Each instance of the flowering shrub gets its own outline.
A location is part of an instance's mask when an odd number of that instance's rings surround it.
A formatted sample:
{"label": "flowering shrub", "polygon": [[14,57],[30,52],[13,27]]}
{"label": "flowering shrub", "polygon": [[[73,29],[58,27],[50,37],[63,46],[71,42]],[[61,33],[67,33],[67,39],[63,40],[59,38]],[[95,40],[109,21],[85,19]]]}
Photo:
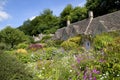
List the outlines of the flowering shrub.
{"label": "flowering shrub", "polygon": [[27,54],[27,51],[24,49],[19,49],[15,52],[18,53]]}
{"label": "flowering shrub", "polygon": [[44,47],[40,44],[32,44],[29,46],[29,50],[30,49],[34,51],[40,49],[42,49]]}

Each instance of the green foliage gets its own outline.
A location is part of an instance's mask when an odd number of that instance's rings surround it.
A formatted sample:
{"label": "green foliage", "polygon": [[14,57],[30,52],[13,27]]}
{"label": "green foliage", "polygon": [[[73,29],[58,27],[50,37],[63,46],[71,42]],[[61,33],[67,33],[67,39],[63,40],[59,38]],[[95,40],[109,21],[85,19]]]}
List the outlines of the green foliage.
{"label": "green foliage", "polygon": [[78,7],[72,8],[74,7],[70,4],[68,4],[63,10],[60,15],[60,27],[62,27],[66,26],[67,20],[70,20],[72,23],[78,21],[85,19],[87,16],[87,8],[85,7]]}
{"label": "green foliage", "polygon": [[97,50],[105,48],[113,41],[113,39],[120,36],[120,31],[118,30],[119,31],[115,31],[103,33],[99,35],[95,35],[97,36],[92,40],[94,41],[93,44],[95,49]]}
{"label": "green foliage", "polygon": [[101,35],[97,35],[94,39],[94,43],[93,41],[94,47],[96,50],[102,49],[108,45],[113,39],[114,38],[107,34],[103,34]]}
{"label": "green foliage", "polygon": [[81,42],[81,37],[80,36],[76,36],[71,38],[70,38],[62,43],[61,44],[62,47],[66,50],[77,49],[79,46]]}
{"label": "green foliage", "polygon": [[119,4],[120,6],[120,1],[118,0],[87,0],[86,6],[88,10],[92,10],[94,13],[95,17],[98,16],[112,12],[119,10],[120,10]]}
{"label": "green foliage", "polygon": [[74,42],[79,45],[80,45],[81,41],[81,36],[74,36],[76,37],[69,38],[68,41]]}
{"label": "green foliage", "polygon": [[62,27],[66,26],[66,22],[67,20],[71,20],[71,16],[70,15],[73,9],[73,6],[70,4],[68,4],[63,10],[60,15],[60,26]]}
{"label": "green foliage", "polygon": [[38,16],[36,16],[36,18],[32,20],[28,20],[23,23],[23,25],[22,25],[17,29],[19,29],[25,33],[26,34],[31,36],[36,35],[40,33],[48,34],[52,33],[56,33],[54,32],[59,28],[66,26],[66,21],[69,20],[72,22],[74,22],[85,19],[87,16],[87,8],[85,7],[78,7],[72,8],[74,7],[70,4],[68,4],[63,10],[60,15],[61,16],[56,17],[58,16],[53,15],[53,11],[52,11],[49,9],[42,10],[44,11]]}
{"label": "green foliage", "polygon": [[53,47],[50,47],[42,49],[45,51],[44,54],[43,58],[44,56],[44,60],[45,59],[49,60],[53,58],[58,52],[57,53],[57,48]]}
{"label": "green foliage", "polygon": [[12,28],[10,27],[6,27],[6,28],[0,31],[0,33],[1,41],[7,44],[10,44],[12,48],[16,45],[20,43],[25,41],[27,37],[25,35],[23,32],[17,29]]}
{"label": "green foliage", "polygon": [[21,63],[18,61],[17,60],[14,56],[7,54],[2,53],[1,55],[0,53],[0,80],[33,80],[33,75],[27,70],[29,69],[25,69],[25,66]]}
{"label": "green foliage", "polygon": [[49,9],[45,9],[41,14],[34,19],[30,21],[30,20],[25,21],[22,26],[19,27],[19,29],[23,31],[25,34],[33,36],[34,35],[38,35],[36,34],[42,33],[46,34],[53,33],[58,29],[58,26],[59,18],[53,15],[53,12]]}
{"label": "green foliage", "polygon": [[68,41],[64,41],[61,45],[65,50],[69,50],[78,48],[80,46],[74,42],[73,42],[66,40]]}
{"label": "green foliage", "polygon": [[[110,42],[105,50],[106,53],[111,54],[119,54],[120,52],[120,37],[118,37],[114,38],[114,39],[111,43]],[[118,56],[117,55],[117,57],[118,57]],[[119,57],[120,57],[120,56],[119,55]]]}
{"label": "green foliage", "polygon": [[72,12],[71,15],[70,14],[72,21],[71,19],[72,23],[75,22],[82,20],[86,18],[87,18],[87,8],[85,7],[75,7]]}
{"label": "green foliage", "polygon": [[17,45],[16,48],[19,49],[27,49],[28,48],[28,44],[24,43],[21,43]]}
{"label": "green foliage", "polygon": [[51,38],[51,36],[49,35],[47,35],[43,37],[41,41],[41,42],[45,42]]}
{"label": "green foliage", "polygon": [[4,50],[8,49],[9,46],[8,46],[4,43],[1,42],[0,45],[0,50]]}
{"label": "green foliage", "polygon": [[58,40],[50,40],[46,41],[47,48],[48,47],[60,47],[60,44],[64,41]]}

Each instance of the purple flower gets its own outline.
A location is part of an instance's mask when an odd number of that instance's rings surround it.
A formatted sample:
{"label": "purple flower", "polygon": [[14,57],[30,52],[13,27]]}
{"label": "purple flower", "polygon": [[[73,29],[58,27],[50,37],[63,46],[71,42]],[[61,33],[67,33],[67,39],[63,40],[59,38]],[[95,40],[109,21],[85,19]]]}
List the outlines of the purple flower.
{"label": "purple flower", "polygon": [[89,80],[92,80],[92,73],[90,73],[89,76]]}
{"label": "purple flower", "polygon": [[93,80],[97,80],[95,76],[93,79]]}
{"label": "purple flower", "polygon": [[84,75],[83,79],[86,80],[87,79],[87,75]]}
{"label": "purple flower", "polygon": [[96,74],[99,74],[101,72],[96,70],[97,69],[93,69],[92,72]]}
{"label": "purple flower", "polygon": [[86,80],[87,78],[87,70],[85,70],[84,73],[83,79]]}
{"label": "purple flower", "polygon": [[76,56],[76,60],[79,64],[80,62],[82,59],[83,58],[77,57]]}
{"label": "purple flower", "polygon": [[100,59],[99,62],[101,62],[101,63],[105,61],[102,59]]}

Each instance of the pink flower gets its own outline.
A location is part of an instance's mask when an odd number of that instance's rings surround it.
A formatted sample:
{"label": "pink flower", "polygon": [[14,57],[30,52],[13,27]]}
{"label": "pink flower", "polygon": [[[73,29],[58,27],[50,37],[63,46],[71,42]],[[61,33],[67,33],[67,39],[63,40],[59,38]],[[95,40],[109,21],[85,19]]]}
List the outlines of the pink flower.
{"label": "pink flower", "polygon": [[96,74],[99,74],[101,72],[96,70],[97,69],[93,69],[92,72]]}
{"label": "pink flower", "polygon": [[95,76],[93,79],[93,80],[97,80]]}
{"label": "pink flower", "polygon": [[77,57],[76,58],[77,63],[81,63],[80,62],[82,59],[83,58]]}

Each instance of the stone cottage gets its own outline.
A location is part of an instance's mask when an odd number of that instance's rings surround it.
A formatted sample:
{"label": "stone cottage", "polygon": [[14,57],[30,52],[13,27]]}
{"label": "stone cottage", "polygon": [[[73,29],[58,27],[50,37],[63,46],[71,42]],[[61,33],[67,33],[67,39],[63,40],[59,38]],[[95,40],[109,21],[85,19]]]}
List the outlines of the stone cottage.
{"label": "stone cottage", "polygon": [[[93,36],[97,34],[104,33],[102,32],[107,32],[116,30],[120,30],[120,11],[116,11],[116,12],[111,13],[101,16],[94,18],[93,17],[93,13],[91,12],[89,12],[89,18],[85,19],[81,21],[76,22],[68,25],[67,27],[62,27],[64,28],[59,29],[56,31],[54,36],[53,39],[58,40],[66,40],[71,37],[78,35],[89,35]],[[85,38],[84,40],[84,44],[86,48],[89,48],[90,46],[90,42],[89,40]]]}

